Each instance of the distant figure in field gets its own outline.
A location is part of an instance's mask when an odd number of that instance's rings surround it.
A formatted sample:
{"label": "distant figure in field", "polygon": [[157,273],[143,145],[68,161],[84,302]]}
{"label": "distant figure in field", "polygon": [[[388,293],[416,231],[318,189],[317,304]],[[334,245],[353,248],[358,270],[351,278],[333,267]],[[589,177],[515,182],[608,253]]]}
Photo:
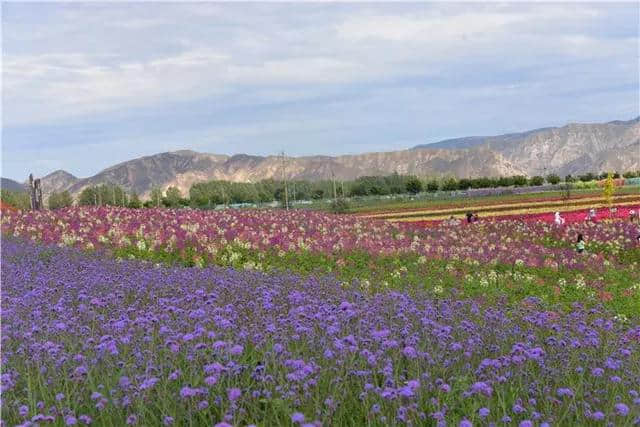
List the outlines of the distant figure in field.
{"label": "distant figure in field", "polygon": [[467,223],[471,223],[473,220],[473,213],[471,212],[467,212],[466,216],[467,220]]}
{"label": "distant figure in field", "polygon": [[631,209],[629,213],[629,218],[631,223],[632,223],[636,222],[637,216],[636,211],[632,209]]}
{"label": "distant figure in field", "polygon": [[555,216],[554,221],[557,225],[561,225],[565,223],[565,222],[564,218],[562,218],[559,212],[555,212]]}
{"label": "distant figure in field", "polygon": [[593,221],[595,221],[596,217],[596,210],[593,208],[592,207],[589,211],[589,218]]}
{"label": "distant figure in field", "polygon": [[582,233],[579,233],[577,237],[577,240],[576,249],[578,253],[583,253],[585,249],[585,244],[584,239]]}
{"label": "distant figure in field", "polygon": [[478,220],[479,219],[477,214],[475,213],[474,212],[472,219],[473,222],[477,222]]}

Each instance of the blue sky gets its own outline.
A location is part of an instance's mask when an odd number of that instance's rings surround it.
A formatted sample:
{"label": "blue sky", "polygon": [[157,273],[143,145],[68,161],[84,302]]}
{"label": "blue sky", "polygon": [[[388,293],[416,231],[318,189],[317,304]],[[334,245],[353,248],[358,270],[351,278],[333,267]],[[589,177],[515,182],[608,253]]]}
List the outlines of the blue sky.
{"label": "blue sky", "polygon": [[61,168],[83,178],[121,161],[165,151],[183,149],[224,154],[241,153],[271,155],[285,149],[288,155],[337,154],[395,150],[458,136],[497,134],[576,122],[595,122],[631,119],[639,114],[638,26],[639,6],[635,3],[533,3],[333,4],[142,3],[2,3],[2,115],[2,176],[23,181],[30,171],[40,176]]}

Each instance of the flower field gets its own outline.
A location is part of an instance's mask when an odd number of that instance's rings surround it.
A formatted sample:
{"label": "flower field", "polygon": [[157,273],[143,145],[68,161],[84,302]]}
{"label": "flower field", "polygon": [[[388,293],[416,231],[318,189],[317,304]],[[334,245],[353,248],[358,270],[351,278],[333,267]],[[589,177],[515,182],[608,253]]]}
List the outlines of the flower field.
{"label": "flower field", "polygon": [[[600,213],[594,222],[567,215],[562,227],[535,216],[485,220],[468,225],[401,223],[304,211],[246,210],[209,211],[152,209],[135,210],[101,207],[32,212],[2,210],[2,425],[261,425],[521,425],[637,425],[640,421],[640,248],[638,225]],[[586,252],[578,254],[574,247],[577,233],[585,236]]]}

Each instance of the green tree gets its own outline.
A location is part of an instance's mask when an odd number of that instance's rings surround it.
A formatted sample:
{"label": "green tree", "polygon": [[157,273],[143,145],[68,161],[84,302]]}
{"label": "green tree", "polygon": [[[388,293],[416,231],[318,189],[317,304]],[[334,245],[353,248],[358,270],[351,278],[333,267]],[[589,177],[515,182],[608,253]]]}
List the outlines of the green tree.
{"label": "green tree", "polygon": [[528,181],[526,177],[527,176],[519,175],[517,176],[513,176],[513,185],[518,186],[526,186]]}
{"label": "green tree", "polygon": [[422,190],[422,183],[417,177],[413,176],[407,180],[406,185],[406,191],[412,194],[416,194],[421,192]]}
{"label": "green tree", "polygon": [[445,179],[442,183],[442,190],[445,191],[454,191],[458,189],[458,183],[456,179],[452,177]]}
{"label": "green tree", "polygon": [[68,207],[72,205],[73,203],[72,197],[68,191],[64,191],[59,193],[54,191],[49,197],[48,202],[49,209],[56,209]]}
{"label": "green tree", "polygon": [[162,191],[159,187],[154,187],[151,191],[150,197],[151,205],[151,206],[158,207],[160,206],[163,198]]}
{"label": "green tree", "polygon": [[98,205],[97,189],[93,186],[84,188],[80,194],[78,201],[78,205],[85,206],[91,206]]}
{"label": "green tree", "polygon": [[556,174],[549,174],[548,176],[547,174],[546,181],[550,184],[555,185],[557,184],[561,181],[560,177]]}
{"label": "green tree", "polygon": [[458,182],[458,189],[462,190],[466,190],[472,187],[472,181],[469,179],[465,178],[461,178]]}
{"label": "green tree", "polygon": [[140,199],[137,193],[134,191],[131,196],[128,203],[128,207],[134,209],[138,209],[142,207],[142,204]]}
{"label": "green tree", "polygon": [[178,207],[182,198],[182,195],[179,189],[173,186],[172,186],[168,188],[165,193],[165,197],[161,200],[163,204],[168,207]]}
{"label": "green tree", "polygon": [[530,186],[540,186],[544,184],[544,178],[541,176],[534,176],[530,178],[529,183]]}
{"label": "green tree", "polygon": [[427,192],[434,192],[438,191],[439,187],[439,184],[437,180],[436,179],[432,179],[427,182],[426,187]]}

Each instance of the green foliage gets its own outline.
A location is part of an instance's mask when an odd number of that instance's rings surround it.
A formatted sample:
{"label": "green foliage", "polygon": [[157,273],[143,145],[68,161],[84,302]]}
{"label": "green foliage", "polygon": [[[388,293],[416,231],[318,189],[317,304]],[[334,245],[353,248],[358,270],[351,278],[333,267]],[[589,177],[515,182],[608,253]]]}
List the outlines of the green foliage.
{"label": "green foliage", "polygon": [[413,176],[408,179],[406,183],[406,191],[412,194],[416,194],[421,192],[422,190],[422,183],[417,177]]}
{"label": "green foliage", "polygon": [[539,186],[543,185],[545,180],[544,179],[542,176],[534,176],[530,178],[529,183],[530,186]]}
{"label": "green foliage", "polygon": [[31,206],[29,194],[27,192],[19,191],[13,191],[4,189],[0,189],[0,199],[5,203],[17,209],[24,210],[29,210]]}
{"label": "green foliage", "polygon": [[93,205],[102,206],[106,205],[115,206],[127,206],[126,194],[123,188],[114,184],[100,184],[102,185],[86,187],[81,193],[78,199],[78,205],[83,206],[95,206]]}
{"label": "green foliage", "polygon": [[528,182],[527,177],[522,175],[520,175],[512,177],[513,181],[513,185],[518,186],[526,186]]}
{"label": "green foliage", "polygon": [[178,207],[181,203],[182,195],[179,189],[175,187],[171,186],[166,190],[164,199],[162,197],[162,202],[165,207]]}
{"label": "green foliage", "polygon": [[443,191],[454,191],[458,189],[458,183],[456,179],[452,177],[450,177],[443,180],[442,183],[441,187]]}
{"label": "green foliage", "polygon": [[59,193],[54,191],[49,197],[48,202],[49,209],[57,209],[72,206],[73,200],[69,192],[68,191],[64,191]]}
{"label": "green foliage", "polygon": [[466,190],[472,187],[472,181],[469,179],[463,178],[458,181],[458,189],[462,190]]}
{"label": "green foliage", "polygon": [[150,197],[151,205],[156,207],[160,207],[162,202],[163,197],[162,190],[158,187],[154,187],[151,191]]}
{"label": "green foliage", "polygon": [[137,193],[133,192],[128,202],[128,207],[134,209],[138,209],[142,207],[142,203]]}
{"label": "green foliage", "polygon": [[591,181],[596,180],[597,176],[593,173],[589,172],[589,173],[582,175],[579,176],[579,180],[583,182],[587,182]]}
{"label": "green foliage", "polygon": [[432,179],[427,182],[426,187],[427,192],[434,192],[438,191],[439,187],[439,184],[437,180],[433,179]]}
{"label": "green foliage", "polygon": [[331,211],[334,213],[339,213],[337,214],[346,213],[349,209],[349,203],[343,198],[339,198],[335,200],[334,200],[331,205]]}
{"label": "green foliage", "polygon": [[546,181],[550,184],[555,185],[557,184],[561,181],[560,177],[556,174],[549,174],[548,176],[547,174]]}

